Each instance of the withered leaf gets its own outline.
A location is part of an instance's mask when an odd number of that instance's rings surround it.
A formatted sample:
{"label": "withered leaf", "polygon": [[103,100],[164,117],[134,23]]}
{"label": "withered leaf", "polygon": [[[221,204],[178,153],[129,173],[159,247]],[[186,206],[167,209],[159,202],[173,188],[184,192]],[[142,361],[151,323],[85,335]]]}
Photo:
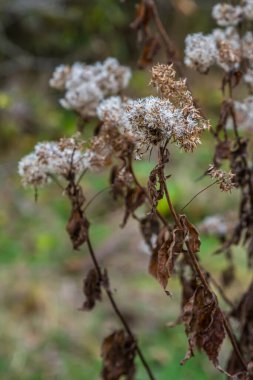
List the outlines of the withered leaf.
{"label": "withered leaf", "polygon": [[86,298],[80,310],[86,310],[88,311],[94,308],[96,301],[101,301],[102,294],[101,287],[101,281],[97,272],[95,268],[94,268],[89,271],[87,276],[83,281],[83,294],[84,294]]}
{"label": "withered leaf", "polygon": [[163,199],[164,191],[163,170],[164,165],[162,164],[163,165],[158,164],[151,172],[149,176],[148,185],[148,189],[150,196],[150,197],[152,204],[152,212],[153,210],[153,213],[157,206],[159,200]]}
{"label": "withered leaf", "polygon": [[103,367],[101,375],[103,380],[119,380],[121,376],[125,376],[126,380],[133,380],[135,372],[135,366],[134,362],[136,351],[136,347],[135,343],[132,338],[127,335],[124,330],[118,330],[113,333],[104,339],[102,344],[101,355],[103,359]]}
{"label": "withered leaf", "polygon": [[185,357],[180,363],[183,364],[194,355],[195,348],[202,349],[207,355],[210,361],[217,367],[219,366],[218,355],[223,341],[225,337],[225,332],[223,318],[222,314],[218,306],[216,298],[214,294],[205,290],[203,286],[199,286],[196,290],[193,295],[185,305],[183,311],[183,320],[188,338],[189,347]]}
{"label": "withered leaf", "polygon": [[199,236],[199,234],[196,228],[190,223],[185,215],[180,215],[180,221],[184,229],[185,235],[186,233],[185,241],[188,242],[190,248],[193,253],[197,253],[199,251],[201,242]]}
{"label": "withered leaf", "polygon": [[144,68],[153,62],[154,57],[155,57],[159,50],[161,45],[160,44],[159,38],[156,36],[152,36],[148,38],[147,38],[142,49],[142,52],[140,57],[138,61],[138,64],[139,68]]}
{"label": "withered leaf", "polygon": [[72,242],[73,246],[73,247],[76,251],[87,239],[89,226],[89,222],[83,214],[81,210],[73,208],[66,228]]}
{"label": "withered leaf", "polygon": [[153,12],[153,10],[149,1],[141,1],[136,7],[136,13],[134,21],[130,25],[133,29],[137,30],[142,29],[145,34],[147,34],[147,30],[148,26],[149,23],[152,18]]}
{"label": "withered leaf", "polygon": [[157,259],[157,278],[161,285],[166,289],[168,281],[172,274],[174,269],[175,262],[178,256],[182,252],[184,241],[184,231],[178,228],[175,228],[159,249]]}

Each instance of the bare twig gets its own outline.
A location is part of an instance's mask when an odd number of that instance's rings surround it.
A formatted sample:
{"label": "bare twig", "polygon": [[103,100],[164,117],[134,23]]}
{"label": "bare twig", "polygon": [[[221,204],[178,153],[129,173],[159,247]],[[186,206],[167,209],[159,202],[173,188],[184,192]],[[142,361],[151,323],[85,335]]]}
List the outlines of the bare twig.
{"label": "bare twig", "polygon": [[108,285],[109,284],[105,284],[104,277],[101,269],[98,262],[94,251],[89,237],[88,235],[87,243],[89,251],[90,254],[94,265],[99,276],[99,278],[104,289],[106,293],[114,311],[120,320],[126,331],[132,340],[135,344],[136,350],[141,361],[148,375],[151,380],[155,380],[155,378],[142,352],[139,346],[129,325],[120,310],[113,296],[113,294]]}

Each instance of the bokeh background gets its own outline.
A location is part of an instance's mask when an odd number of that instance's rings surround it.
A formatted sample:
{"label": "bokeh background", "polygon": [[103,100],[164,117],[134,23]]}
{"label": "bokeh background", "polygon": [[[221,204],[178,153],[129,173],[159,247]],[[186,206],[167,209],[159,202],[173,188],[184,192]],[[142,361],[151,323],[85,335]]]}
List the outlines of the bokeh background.
{"label": "bokeh background", "polygon": [[[140,48],[134,32],[128,27],[134,16],[135,0],[0,0],[0,207],[0,275],[1,289],[0,332],[1,336],[0,355],[0,378],[5,380],[98,380],[101,367],[100,341],[119,325],[106,301],[102,303],[91,313],[78,312],[83,300],[82,280],[91,264],[85,247],[77,252],[73,251],[65,230],[69,212],[69,205],[58,189],[52,186],[40,191],[38,201],[34,201],[33,191],[22,189],[17,173],[17,161],[31,150],[36,142],[70,136],[76,131],[77,119],[74,113],[62,109],[58,103],[59,94],[49,88],[48,82],[55,65],[80,61],[91,63],[112,56],[133,69],[133,76],[127,94],[133,97],[149,95],[154,91],[148,86],[150,75],[148,70],[138,70],[137,63]],[[105,191],[89,206],[88,215],[92,223],[91,232],[94,243],[103,266],[109,268],[112,286],[121,307],[139,338],[140,342],[159,380],[175,379],[206,380],[222,378],[203,355],[199,354],[182,368],[179,363],[188,348],[182,325],[170,330],[166,324],[175,320],[179,313],[180,295],[178,282],[174,279],[169,283],[174,298],[166,297],[157,283],[147,272],[149,257],[144,253],[137,225],[131,219],[123,232],[119,226],[123,215],[120,205],[113,202],[109,193]],[[176,207],[180,210],[189,199],[210,182],[206,177],[199,180],[211,160],[214,144],[207,132],[201,145],[194,154],[185,154],[172,149],[169,187]],[[185,34],[201,31],[207,32],[214,27],[210,10],[215,1],[177,0],[159,0],[158,4],[165,26],[183,58]],[[221,72],[213,71],[206,77],[186,70],[192,90],[212,123],[216,123],[222,95],[220,90]],[[221,213],[237,205],[238,195],[221,193],[217,188],[211,188],[197,198],[186,210],[196,224],[207,215]],[[213,254],[219,243],[215,238],[203,237],[200,255],[206,268],[219,280],[219,271],[226,266],[225,258]],[[238,283],[226,290],[230,297],[238,296],[249,280],[243,254],[238,250],[236,255]],[[86,176],[83,184],[88,199],[107,186],[108,180],[106,173]],[[138,162],[135,167],[143,184],[154,163],[151,158],[150,162]],[[230,345],[225,343],[220,360],[224,364],[229,353]],[[146,380],[146,375],[139,365],[136,380]],[[168,217],[165,203],[161,201],[159,208]],[[90,134],[93,126],[91,122],[85,133]],[[157,57],[162,62],[164,56]]]}

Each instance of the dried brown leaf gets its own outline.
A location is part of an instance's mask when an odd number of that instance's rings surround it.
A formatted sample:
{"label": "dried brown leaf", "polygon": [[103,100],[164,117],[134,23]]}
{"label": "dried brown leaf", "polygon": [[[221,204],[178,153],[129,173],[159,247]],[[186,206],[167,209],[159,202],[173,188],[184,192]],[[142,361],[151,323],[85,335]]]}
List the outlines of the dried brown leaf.
{"label": "dried brown leaf", "polygon": [[185,234],[186,234],[185,241],[188,242],[190,248],[193,253],[197,253],[199,251],[201,242],[199,236],[199,234],[196,228],[190,223],[185,215],[180,215],[180,221],[182,226],[183,226]]}
{"label": "dried brown leaf", "polygon": [[183,315],[183,320],[188,338],[189,347],[185,357],[180,364],[183,364],[194,355],[195,348],[202,349],[207,355],[210,361],[217,367],[219,366],[218,355],[223,341],[225,337],[225,332],[222,314],[218,306],[216,298],[214,294],[205,290],[203,286],[199,286],[196,290],[194,294],[184,306]]}
{"label": "dried brown leaf", "polygon": [[160,248],[158,252],[157,263],[157,278],[161,285],[166,289],[168,281],[171,276],[173,272],[175,263],[178,256],[182,251],[184,242],[184,231],[176,227],[169,236],[164,242]]}
{"label": "dried brown leaf", "polygon": [[124,330],[118,330],[113,333],[104,339],[102,346],[101,353],[103,359],[102,380],[119,380],[121,376],[125,376],[126,380],[133,380],[135,372],[135,366],[134,362],[136,350],[136,346],[134,340],[126,334]]}
{"label": "dried brown leaf", "polygon": [[148,185],[148,189],[150,197],[152,204],[152,211],[154,212],[157,206],[159,200],[163,199],[165,189],[164,188],[163,170],[164,166],[163,164],[158,164],[151,172],[149,176]]}
{"label": "dried brown leaf", "polygon": [[89,223],[85,216],[83,214],[81,210],[73,208],[66,228],[72,242],[73,246],[73,247],[76,251],[83,243],[87,241],[89,225]]}
{"label": "dried brown leaf", "polygon": [[138,64],[139,68],[144,68],[153,62],[153,60],[156,55],[161,47],[159,38],[156,36],[152,36],[148,38],[147,38],[142,49],[141,55],[138,61]]}
{"label": "dried brown leaf", "polygon": [[145,34],[147,34],[148,30],[148,25],[152,18],[153,12],[153,10],[149,1],[141,1],[136,7],[136,13],[134,21],[130,25],[132,29],[138,30],[142,29]]}
{"label": "dried brown leaf", "polygon": [[89,310],[93,309],[96,303],[96,301],[101,301],[102,294],[101,287],[101,282],[99,276],[99,275],[95,269],[91,269],[88,274],[87,276],[83,281],[83,292],[86,298],[80,310]]}

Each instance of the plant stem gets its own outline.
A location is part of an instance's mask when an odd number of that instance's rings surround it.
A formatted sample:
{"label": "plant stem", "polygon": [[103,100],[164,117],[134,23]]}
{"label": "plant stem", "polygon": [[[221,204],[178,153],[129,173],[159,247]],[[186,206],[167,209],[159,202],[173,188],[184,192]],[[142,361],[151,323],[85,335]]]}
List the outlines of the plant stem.
{"label": "plant stem", "polygon": [[108,286],[109,285],[105,285],[104,281],[104,277],[102,271],[100,267],[93,248],[90,239],[88,235],[87,242],[89,252],[96,270],[99,276],[99,278],[104,289],[107,295],[113,309],[115,313],[121,322],[125,329],[128,334],[134,343],[135,343],[136,351],[147,373],[150,380],[155,380],[155,378],[142,352],[136,340],[132,331],[125,318],[119,309],[115,300],[112,292]]}
{"label": "plant stem", "polygon": [[154,20],[156,27],[164,43],[167,48],[169,58],[171,59],[175,53],[175,49],[166,31],[160,18],[156,3],[154,2],[156,1],[152,0],[150,2],[150,4],[152,8]]}
{"label": "plant stem", "polygon": [[[221,313],[223,319],[224,327],[236,354],[238,359],[246,372],[247,370],[247,366],[244,361],[233,333],[225,315],[224,316],[224,312],[220,309],[219,305],[216,306],[218,306]],[[208,293],[212,293],[211,289],[210,289],[205,276],[201,269],[196,256],[192,251],[189,242],[186,241],[186,245],[190,259],[191,259],[192,266],[195,271],[197,274],[201,282]],[[165,193],[169,208],[174,218],[175,223],[176,223],[179,228],[182,228],[180,221],[172,203],[170,197],[168,189],[164,177],[164,185]]]}

